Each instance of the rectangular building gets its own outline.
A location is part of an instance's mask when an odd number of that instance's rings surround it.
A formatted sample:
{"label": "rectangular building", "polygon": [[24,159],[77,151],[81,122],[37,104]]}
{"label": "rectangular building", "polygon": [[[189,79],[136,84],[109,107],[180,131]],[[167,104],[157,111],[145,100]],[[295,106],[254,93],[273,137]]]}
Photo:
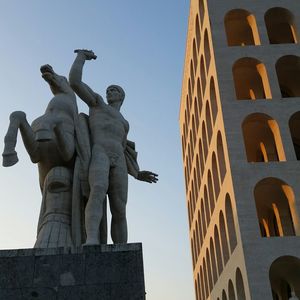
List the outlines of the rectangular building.
{"label": "rectangular building", "polygon": [[195,291],[197,300],[212,299],[216,300],[273,299],[279,300],[300,299],[300,226],[299,222],[300,202],[300,44],[300,1],[288,0],[257,1],[253,0],[191,0],[180,111],[180,127],[183,157]]}

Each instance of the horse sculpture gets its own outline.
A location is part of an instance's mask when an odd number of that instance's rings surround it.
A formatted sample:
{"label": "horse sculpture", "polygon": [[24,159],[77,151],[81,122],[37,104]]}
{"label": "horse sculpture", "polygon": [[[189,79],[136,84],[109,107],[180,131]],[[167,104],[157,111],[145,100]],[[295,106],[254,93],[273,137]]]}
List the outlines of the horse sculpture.
{"label": "horse sculpture", "polygon": [[[5,139],[5,145],[3,154],[3,166],[7,167],[12,166],[18,162],[18,157],[15,149],[17,141],[17,135],[20,130],[24,144],[32,162],[38,164],[40,189],[43,197],[38,225],[36,247],[52,247],[80,245],[84,242],[85,236],[82,215],[84,211],[85,200],[88,196],[89,190],[87,179],[87,172],[89,164],[90,150],[89,131],[85,114],[78,114],[76,97],[66,78],[55,73],[51,65],[45,65],[40,68],[43,78],[49,85],[54,96],[50,101],[44,114],[33,121],[30,126],[23,111],[16,111],[11,114],[9,127]],[[59,235],[55,236],[50,232],[57,232],[52,228],[63,228],[67,233],[68,238],[64,241]],[[102,227],[106,235],[106,226]]]}
{"label": "horse sculpture", "polygon": [[71,88],[66,78],[55,73],[53,69],[50,65],[45,65],[40,68],[43,78],[49,85],[54,96],[49,103],[46,109],[45,114],[33,121],[31,127],[26,118],[26,114],[21,111],[15,111],[10,116],[10,122],[8,130],[4,140],[5,144],[3,155],[3,166],[8,167],[18,163],[18,158],[15,149],[17,141],[17,135],[19,129],[27,151],[33,163],[38,163],[39,173],[39,180],[42,191],[45,178],[48,173],[53,167],[60,166],[64,166],[73,170],[74,164],[75,142],[75,126],[74,121],[78,116],[78,111],[75,94]]}

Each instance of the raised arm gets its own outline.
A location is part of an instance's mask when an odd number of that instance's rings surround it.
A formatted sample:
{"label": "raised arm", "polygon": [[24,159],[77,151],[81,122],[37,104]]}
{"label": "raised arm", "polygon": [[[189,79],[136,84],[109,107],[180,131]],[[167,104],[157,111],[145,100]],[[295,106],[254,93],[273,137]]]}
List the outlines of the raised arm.
{"label": "raised arm", "polygon": [[76,94],[89,106],[95,106],[100,104],[101,102],[104,103],[102,97],[94,92],[88,85],[82,82],[82,73],[84,64],[86,60],[91,60],[97,58],[93,51],[87,50],[75,50],[74,52],[78,54],[74,61],[71,68],[69,75],[69,79],[70,85]]}

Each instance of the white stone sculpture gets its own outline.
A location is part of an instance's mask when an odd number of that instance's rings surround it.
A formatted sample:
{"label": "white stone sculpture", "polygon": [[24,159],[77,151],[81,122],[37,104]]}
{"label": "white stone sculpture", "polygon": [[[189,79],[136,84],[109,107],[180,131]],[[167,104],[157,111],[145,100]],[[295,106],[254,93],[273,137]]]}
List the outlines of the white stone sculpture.
{"label": "white stone sculpture", "polygon": [[[13,112],[10,116],[10,124],[5,139],[5,145],[3,154],[3,166],[8,167],[13,165],[19,161],[15,149],[18,130],[20,130],[23,141],[27,151],[33,163],[37,163],[39,171],[39,180],[43,198],[39,221],[37,247],[55,247],[55,245],[62,245],[62,241],[58,235],[51,239],[50,235],[50,231],[42,228],[44,224],[48,222],[47,228],[49,228],[49,219],[47,215],[48,210],[53,208],[53,197],[59,197],[61,202],[66,202],[66,192],[58,190],[50,197],[46,187],[53,184],[48,180],[45,185],[45,178],[55,171],[57,167],[73,176],[72,180],[71,193],[72,200],[70,212],[71,218],[72,239],[75,245],[80,245],[85,240],[82,213],[84,209],[84,196],[88,198],[88,189],[87,178],[88,166],[90,155],[89,133],[85,117],[81,113],[78,117],[78,112],[75,94],[71,88],[66,78],[55,73],[50,65],[43,65],[41,69],[42,76],[49,85],[54,96],[49,103],[46,109],[45,114],[33,121],[31,127],[27,121],[25,113],[20,111]],[[60,215],[65,213],[65,203],[61,206],[57,206],[56,210]],[[64,246],[69,246],[70,242],[67,239]],[[46,243],[50,238],[52,243]],[[62,211],[58,212],[61,207]]]}
{"label": "white stone sculpture", "polygon": [[127,141],[127,136],[129,129],[129,125],[120,112],[121,106],[125,97],[125,94],[122,88],[116,85],[112,85],[107,88],[106,95],[108,103],[105,103],[102,97],[93,91],[89,86],[82,82],[82,72],[85,61],[88,60],[96,59],[96,55],[92,51],[84,50],[75,50],[77,56],[71,68],[69,76],[69,81],[71,86],[75,92],[89,107],[89,125],[91,133],[91,144],[92,150],[88,176],[90,188],[90,195],[85,210],[85,226],[87,238],[86,245],[99,244],[101,239],[101,234],[99,230],[99,226],[104,212],[103,207],[107,194],[108,196],[112,216],[111,231],[111,236],[114,243],[127,243],[127,230],[126,209],[128,185],[128,173],[132,175],[138,180],[145,181],[150,183],[157,182],[157,174],[147,171],[140,171],[136,159],[136,153],[134,147],[134,143]]}
{"label": "white stone sculpture", "polygon": [[69,247],[74,246],[71,235],[71,220],[72,198],[72,170],[64,167],[54,167],[49,172],[46,177],[44,182],[43,195],[37,233],[37,238],[34,248],[46,248]]}

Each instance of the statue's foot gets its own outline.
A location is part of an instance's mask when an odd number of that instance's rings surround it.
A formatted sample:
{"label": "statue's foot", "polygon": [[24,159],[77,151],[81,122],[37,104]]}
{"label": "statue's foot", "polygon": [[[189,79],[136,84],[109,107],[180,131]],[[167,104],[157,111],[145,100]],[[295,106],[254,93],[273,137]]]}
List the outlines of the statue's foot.
{"label": "statue's foot", "polygon": [[17,153],[16,151],[11,151],[13,152],[5,152],[2,154],[3,158],[3,163],[1,164],[5,167],[9,167],[14,165],[18,162],[18,158]]}

